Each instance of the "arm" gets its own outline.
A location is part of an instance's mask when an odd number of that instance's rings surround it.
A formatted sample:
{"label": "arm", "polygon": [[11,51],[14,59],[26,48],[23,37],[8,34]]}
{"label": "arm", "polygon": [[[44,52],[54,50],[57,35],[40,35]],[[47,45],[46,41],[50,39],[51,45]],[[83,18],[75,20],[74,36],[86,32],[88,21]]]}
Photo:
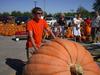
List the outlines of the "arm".
{"label": "arm", "polygon": [[51,32],[49,33],[53,36],[54,40],[56,38],[54,34],[50,28],[49,27],[45,29],[49,32]]}
{"label": "arm", "polygon": [[37,49],[33,36],[33,32],[31,31],[29,31],[29,37],[31,40],[33,47],[35,50],[36,52],[38,48]]}
{"label": "arm", "polygon": [[46,29],[49,33],[50,31],[50,33],[53,37],[55,40],[55,35],[54,34],[50,28],[45,20],[44,21],[44,29]]}

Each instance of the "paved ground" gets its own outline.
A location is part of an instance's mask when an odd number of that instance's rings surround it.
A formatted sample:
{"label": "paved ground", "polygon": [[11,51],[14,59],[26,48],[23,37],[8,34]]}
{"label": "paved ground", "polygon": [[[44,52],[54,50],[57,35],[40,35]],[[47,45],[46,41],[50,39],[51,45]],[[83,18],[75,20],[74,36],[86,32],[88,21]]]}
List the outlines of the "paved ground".
{"label": "paved ground", "polygon": [[20,75],[20,74],[22,70],[22,68],[24,65],[23,61],[26,61],[25,50],[25,40],[23,41],[16,42],[12,40],[12,37],[6,37],[0,36],[0,75]]}
{"label": "paved ground", "polygon": [[[25,42],[27,41],[23,40],[17,42],[11,39],[14,37],[8,37],[0,36],[0,75],[21,75],[22,69],[24,65],[24,61],[28,61],[26,60],[25,49]],[[85,44],[83,45],[87,46],[88,50],[89,48],[90,50],[94,48],[96,50],[91,50],[93,51],[94,51],[98,50],[99,52],[96,53],[100,53],[100,48],[100,47],[95,48],[97,47],[89,45],[87,44]]]}

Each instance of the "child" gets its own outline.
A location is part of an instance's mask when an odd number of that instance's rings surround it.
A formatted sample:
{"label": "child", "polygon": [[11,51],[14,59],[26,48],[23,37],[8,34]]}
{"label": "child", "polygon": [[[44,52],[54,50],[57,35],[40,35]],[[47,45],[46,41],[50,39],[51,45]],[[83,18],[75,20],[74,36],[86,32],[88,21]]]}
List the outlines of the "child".
{"label": "child", "polygon": [[57,23],[55,23],[54,28],[54,33],[56,37],[61,37],[61,26]]}
{"label": "child", "polygon": [[65,36],[68,38],[73,38],[74,36],[73,35],[71,23],[69,23],[68,27],[67,27]]}

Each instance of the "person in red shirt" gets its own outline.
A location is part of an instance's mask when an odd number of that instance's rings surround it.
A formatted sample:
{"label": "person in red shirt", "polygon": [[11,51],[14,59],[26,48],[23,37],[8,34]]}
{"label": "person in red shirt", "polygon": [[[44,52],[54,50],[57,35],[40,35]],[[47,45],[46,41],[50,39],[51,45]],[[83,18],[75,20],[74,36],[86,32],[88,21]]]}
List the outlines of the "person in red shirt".
{"label": "person in red shirt", "polygon": [[27,23],[26,29],[28,32],[28,38],[26,43],[27,55],[28,60],[30,56],[30,53],[35,53],[41,45],[42,42],[40,41],[42,41],[43,31],[46,30],[51,33],[52,37],[53,36],[54,39],[55,37],[55,36],[52,31],[49,27],[47,23],[44,19],[41,18],[43,13],[42,9],[39,7],[35,7],[35,9],[34,7],[32,11],[33,17],[33,19],[29,20]]}
{"label": "person in red shirt", "polygon": [[91,34],[91,20],[88,16],[87,19],[84,20],[85,24],[85,34],[86,36],[90,36]]}
{"label": "person in red shirt", "polygon": [[84,34],[86,37],[86,41],[91,42],[92,41],[91,38],[91,25],[92,21],[91,21],[90,17],[87,17],[84,21],[85,25],[84,23]]}

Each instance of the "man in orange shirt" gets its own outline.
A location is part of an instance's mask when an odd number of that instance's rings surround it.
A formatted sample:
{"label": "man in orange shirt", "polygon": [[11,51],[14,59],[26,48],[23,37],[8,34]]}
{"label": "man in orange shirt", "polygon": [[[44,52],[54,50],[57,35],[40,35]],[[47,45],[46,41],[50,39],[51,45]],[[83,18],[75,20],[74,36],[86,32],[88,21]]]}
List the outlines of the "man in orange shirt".
{"label": "man in orange shirt", "polygon": [[46,21],[43,19],[41,17],[43,13],[42,9],[40,7],[36,7],[32,10],[33,18],[34,19],[29,20],[27,23],[27,25],[28,37],[26,45],[27,51],[27,57],[29,60],[29,54],[32,53],[36,52],[41,45],[42,37],[44,29],[45,30],[49,31],[53,37],[54,39],[55,37],[55,35],[53,34]]}

